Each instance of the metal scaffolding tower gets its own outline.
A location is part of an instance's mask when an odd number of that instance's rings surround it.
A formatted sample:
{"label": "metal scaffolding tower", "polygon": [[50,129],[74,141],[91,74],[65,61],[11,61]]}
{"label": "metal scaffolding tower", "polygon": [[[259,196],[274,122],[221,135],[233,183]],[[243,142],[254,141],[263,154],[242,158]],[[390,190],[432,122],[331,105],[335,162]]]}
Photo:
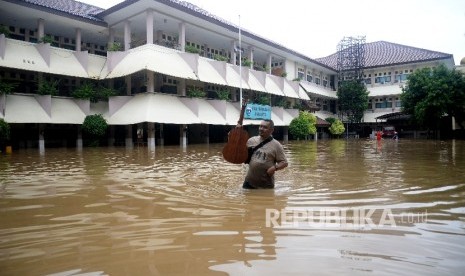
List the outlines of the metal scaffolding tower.
{"label": "metal scaffolding tower", "polygon": [[345,37],[338,43],[337,50],[338,54],[337,61],[338,78],[339,82],[346,80],[363,80],[363,69],[365,66],[365,50],[366,36],[359,36],[357,37]]}

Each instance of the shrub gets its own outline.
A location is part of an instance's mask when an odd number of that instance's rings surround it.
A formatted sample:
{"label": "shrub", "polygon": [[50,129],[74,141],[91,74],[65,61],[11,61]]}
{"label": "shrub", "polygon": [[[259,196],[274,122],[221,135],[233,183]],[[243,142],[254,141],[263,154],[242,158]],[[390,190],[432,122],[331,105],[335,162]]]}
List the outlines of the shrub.
{"label": "shrub", "polygon": [[52,43],[53,41],[53,37],[49,35],[44,35],[46,36],[41,37],[38,42],[41,43]]}
{"label": "shrub", "polygon": [[200,53],[200,49],[197,48],[197,47],[190,45],[186,45],[185,48],[185,52],[191,53],[198,54]]}
{"label": "shrub", "polygon": [[3,120],[5,119],[0,119],[0,141],[5,140],[9,140],[10,136],[10,128],[9,124],[5,121]]}
{"label": "shrub", "polygon": [[92,83],[85,81],[87,82],[85,82],[74,90],[73,94],[72,94],[74,98],[83,99],[88,99],[92,102],[97,102],[98,100],[95,87]]}
{"label": "shrub", "polygon": [[122,43],[116,42],[111,42],[113,43],[109,43],[109,45],[107,49],[107,51],[121,51],[123,48],[121,44]]}
{"label": "shrub", "polygon": [[55,96],[53,95],[58,95],[58,88],[59,80],[49,81],[43,79],[41,80],[40,80],[38,84],[38,88],[37,93],[40,95],[50,95]]}
{"label": "shrub", "polygon": [[202,98],[206,96],[206,92],[196,87],[190,87],[187,92],[187,96],[191,98]]}
{"label": "shrub", "polygon": [[0,81],[0,95],[4,94],[8,94],[12,93],[15,88],[16,88],[18,84],[14,83],[5,83],[7,82]]}
{"label": "shrub", "polygon": [[215,91],[216,94],[218,99],[223,100],[228,100],[230,97],[230,92],[226,89],[222,90]]}
{"label": "shrub", "polygon": [[83,131],[91,136],[96,137],[100,137],[104,135],[108,126],[106,121],[103,117],[102,114],[96,114],[92,115],[87,115],[82,125],[82,129]]}
{"label": "shrub", "polygon": [[301,111],[298,117],[294,118],[289,126],[289,131],[295,138],[300,139],[305,139],[308,135],[317,133],[316,132],[316,117],[312,114],[306,111]]}

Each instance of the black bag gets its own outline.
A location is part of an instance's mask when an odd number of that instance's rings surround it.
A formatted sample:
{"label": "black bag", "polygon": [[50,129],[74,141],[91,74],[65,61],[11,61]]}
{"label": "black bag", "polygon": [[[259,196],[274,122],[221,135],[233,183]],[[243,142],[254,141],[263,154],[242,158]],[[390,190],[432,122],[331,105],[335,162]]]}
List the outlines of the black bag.
{"label": "black bag", "polygon": [[269,137],[260,143],[255,147],[248,147],[248,157],[246,161],[243,163],[248,164],[249,164],[251,160],[252,156],[256,150],[257,150],[272,140],[274,139],[272,138],[274,137],[270,136]]}

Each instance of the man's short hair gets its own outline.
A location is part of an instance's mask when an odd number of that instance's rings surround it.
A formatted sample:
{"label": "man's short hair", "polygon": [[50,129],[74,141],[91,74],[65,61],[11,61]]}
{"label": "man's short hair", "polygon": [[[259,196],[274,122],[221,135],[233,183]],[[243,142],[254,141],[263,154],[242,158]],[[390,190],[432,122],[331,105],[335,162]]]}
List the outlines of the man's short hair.
{"label": "man's short hair", "polygon": [[264,119],[266,120],[262,120],[269,123],[270,128],[274,128],[274,124],[273,120],[269,119]]}

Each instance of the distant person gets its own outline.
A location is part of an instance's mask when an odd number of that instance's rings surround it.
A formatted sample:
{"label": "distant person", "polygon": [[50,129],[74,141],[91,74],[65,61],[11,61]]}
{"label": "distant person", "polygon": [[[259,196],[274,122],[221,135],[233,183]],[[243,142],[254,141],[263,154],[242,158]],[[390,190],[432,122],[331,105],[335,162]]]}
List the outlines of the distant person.
{"label": "distant person", "polygon": [[380,141],[382,139],[382,135],[381,131],[377,131],[376,135],[377,141]]}
{"label": "distant person", "polygon": [[271,136],[274,130],[274,122],[271,120],[263,120],[259,127],[259,135],[250,138],[247,142],[247,146],[249,149],[249,168],[243,184],[243,189],[274,188],[275,180],[274,175],[276,171],[286,168],[288,165],[287,160],[282,145]]}
{"label": "distant person", "polygon": [[391,138],[394,140],[398,140],[398,134],[395,130],[393,137]]}

